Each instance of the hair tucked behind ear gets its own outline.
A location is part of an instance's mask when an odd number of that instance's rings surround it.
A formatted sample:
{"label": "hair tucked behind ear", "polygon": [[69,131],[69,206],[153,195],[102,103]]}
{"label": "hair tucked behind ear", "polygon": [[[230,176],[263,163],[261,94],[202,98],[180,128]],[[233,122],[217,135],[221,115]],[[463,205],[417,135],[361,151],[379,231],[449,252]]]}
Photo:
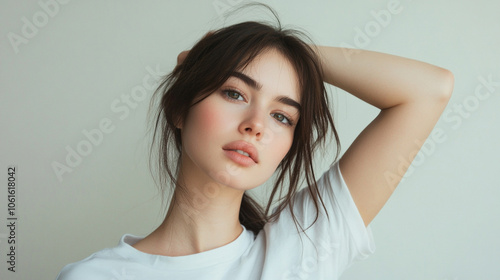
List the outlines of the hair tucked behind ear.
{"label": "hair tucked behind ear", "polygon": [[[186,117],[191,106],[198,103],[220,87],[229,78],[231,73],[245,67],[259,54],[265,50],[275,49],[290,61],[298,75],[301,98],[300,120],[296,124],[292,146],[276,170],[276,179],[265,210],[245,192],[241,205],[239,217],[241,223],[256,234],[264,227],[265,223],[275,221],[283,209],[289,207],[296,226],[298,221],[293,213],[294,199],[300,184],[304,178],[307,190],[312,197],[317,213],[313,225],[318,218],[319,202],[325,207],[316,184],[313,168],[313,153],[320,143],[324,145],[325,138],[331,128],[337,145],[336,160],[340,150],[339,138],[329,108],[327,93],[323,83],[322,73],[318,58],[312,48],[300,38],[306,36],[298,31],[283,29],[278,19],[276,27],[256,22],[245,22],[222,28],[205,37],[195,44],[183,62],[164,78],[154,95],[152,102],[159,99],[156,105],[150,105],[157,108],[154,124],[154,132],[150,155],[157,154],[159,176],[162,189],[169,184],[174,190],[174,194],[186,195],[185,191],[176,181],[182,145],[181,133],[176,125]],[[279,190],[279,204],[270,215],[271,205]],[[158,139],[158,151],[153,153],[157,137]],[[288,178],[288,189],[283,185]],[[170,204],[176,203],[175,195]]]}

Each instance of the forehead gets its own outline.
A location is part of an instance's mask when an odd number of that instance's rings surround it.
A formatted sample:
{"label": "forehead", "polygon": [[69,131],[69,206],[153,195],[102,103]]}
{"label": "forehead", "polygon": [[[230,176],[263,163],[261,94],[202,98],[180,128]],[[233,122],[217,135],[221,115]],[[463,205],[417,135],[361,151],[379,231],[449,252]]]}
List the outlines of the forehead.
{"label": "forehead", "polygon": [[261,86],[261,91],[274,95],[285,95],[299,102],[300,100],[300,91],[298,79],[298,76],[294,67],[285,56],[278,51],[273,49],[271,49],[263,52],[256,56],[241,72],[247,75],[256,81]]}

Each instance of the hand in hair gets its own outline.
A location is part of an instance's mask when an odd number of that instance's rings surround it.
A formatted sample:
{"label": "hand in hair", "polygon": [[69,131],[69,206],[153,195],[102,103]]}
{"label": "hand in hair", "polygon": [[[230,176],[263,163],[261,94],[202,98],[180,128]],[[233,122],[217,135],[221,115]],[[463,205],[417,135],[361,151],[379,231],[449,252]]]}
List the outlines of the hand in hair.
{"label": "hand in hair", "polygon": [[182,64],[182,63],[185,59],[187,56],[189,52],[189,50],[184,50],[186,51],[182,51],[177,57],[177,66],[181,64]]}
{"label": "hand in hair", "polygon": [[[179,53],[179,55],[177,57],[177,66],[180,65],[184,61],[188,54],[190,50],[186,50]],[[212,31],[209,31],[203,36],[201,40],[202,40],[211,35],[215,32]]]}
{"label": "hand in hair", "polygon": [[381,110],[377,117],[365,128],[339,160],[339,167],[344,179],[366,225],[370,223],[382,208],[400,182],[425,141],[430,134],[445,108],[453,92],[454,76],[450,71],[433,65],[402,57],[370,51],[318,46],[317,50],[322,62],[325,81],[346,91]]}

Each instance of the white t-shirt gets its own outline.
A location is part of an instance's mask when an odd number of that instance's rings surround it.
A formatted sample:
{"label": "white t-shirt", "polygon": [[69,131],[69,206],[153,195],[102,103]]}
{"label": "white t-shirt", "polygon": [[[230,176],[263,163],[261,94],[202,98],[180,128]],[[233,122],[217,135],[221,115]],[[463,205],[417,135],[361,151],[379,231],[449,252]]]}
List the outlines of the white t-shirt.
{"label": "white t-shirt", "polygon": [[[288,207],[283,212],[275,223],[267,223],[257,236],[243,226],[243,231],[237,239],[227,245],[207,251],[191,255],[174,257],[148,254],[140,251],[130,246],[143,238],[125,233],[116,247],[101,250],[78,262],[66,265],[59,274],[57,280],[146,280],[191,279],[204,280],[225,279],[229,280],[250,279],[278,280],[293,279],[336,279],[355,261],[364,259],[374,252],[375,248],[371,228],[365,226],[356,206],[342,177],[337,162],[318,179],[318,186],[330,218],[329,222],[324,214],[324,209],[319,201],[320,214],[315,224],[306,231],[312,242],[301,232],[303,247]],[[315,206],[306,189],[302,189],[297,195],[294,209],[294,213],[304,229],[310,225],[315,217]]]}

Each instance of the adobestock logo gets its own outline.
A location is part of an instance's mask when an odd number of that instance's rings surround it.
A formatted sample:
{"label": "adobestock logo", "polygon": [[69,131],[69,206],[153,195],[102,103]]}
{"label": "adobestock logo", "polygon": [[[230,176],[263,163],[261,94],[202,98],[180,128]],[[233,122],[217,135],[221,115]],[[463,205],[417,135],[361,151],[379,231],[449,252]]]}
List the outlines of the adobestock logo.
{"label": "adobestock logo", "polygon": [[359,52],[358,48],[359,49],[365,48],[371,43],[373,38],[377,37],[382,31],[385,28],[389,26],[392,21],[393,15],[400,14],[403,8],[398,0],[391,0],[386,4],[386,9],[382,9],[378,11],[372,10],[369,12],[373,19],[364,24],[363,29],[355,25],[354,30],[355,34],[353,38],[353,44],[343,42],[339,45],[342,49],[345,56],[350,63],[351,55]]}
{"label": "adobestock logo", "polygon": [[[192,206],[180,201],[179,205],[182,210],[184,220],[189,225],[194,223],[194,218],[200,214],[204,209],[210,205],[210,201],[216,197],[217,197],[220,192],[220,187],[217,183],[210,182],[199,188],[193,188],[191,193],[192,199]],[[230,185],[232,177],[237,176],[243,172],[243,168],[235,163],[227,163],[224,170],[219,170],[221,171],[211,173],[210,176],[212,176],[224,185]],[[276,128],[266,128],[260,141],[256,143],[255,148],[260,152],[264,150],[265,146],[271,142],[275,137],[274,131],[276,131]]]}
{"label": "adobestock logo", "polygon": [[496,88],[500,86],[500,81],[494,81],[491,74],[486,77],[480,76],[477,78],[479,82],[475,88],[473,93],[464,98],[462,102],[458,104],[452,104],[452,109],[447,109],[444,113],[444,121],[448,123],[453,123],[452,128],[456,130],[462,125],[463,119],[468,119],[473,112],[477,111],[479,107],[481,102],[485,101],[491,97],[495,93],[499,94]]}
{"label": "adobestock logo", "polygon": [[296,266],[288,270],[282,275],[281,279],[285,280],[300,279],[309,279],[312,273],[317,272],[319,263],[327,261],[330,262],[332,261],[333,253],[339,250],[340,244],[331,240],[322,240],[320,243],[320,247],[317,252],[316,256],[309,256],[302,258],[300,263]]}
{"label": "adobestock logo", "polygon": [[[462,125],[465,119],[471,118],[472,114],[479,109],[481,102],[484,103],[495,94],[500,96],[500,80],[494,80],[493,75],[489,74],[490,75],[477,77],[478,82],[473,92],[467,96],[459,103],[449,103],[446,110],[442,114],[443,122],[451,124],[451,130],[458,130]],[[399,155],[399,163],[396,172],[390,171],[384,172],[384,176],[388,185],[392,185],[399,180],[402,182],[413,174],[416,168],[424,163],[426,159],[432,156],[437,149],[438,145],[444,143],[449,139],[447,130],[441,127],[436,126],[426,140],[415,139],[415,148],[408,156]]]}
{"label": "adobestock logo", "polygon": [[233,7],[243,2],[245,0],[215,0],[212,4],[218,16],[222,16],[222,15]]}
{"label": "adobestock logo", "polygon": [[[190,225],[195,223],[195,217],[199,215],[204,209],[210,205],[210,201],[216,197],[217,197],[220,192],[220,186],[216,183],[210,182],[205,184],[200,188],[193,188],[190,190],[192,199],[191,206],[184,202],[180,202],[179,205],[182,210],[182,216],[186,223],[186,224]],[[231,177],[236,176],[242,172],[242,168],[233,163],[229,163],[225,165],[225,170],[221,170],[217,172],[209,174],[219,180],[222,184],[227,185],[231,182]]]}
{"label": "adobestock logo", "polygon": [[70,0],[40,0],[38,3],[41,9],[33,14],[31,20],[26,17],[21,18],[23,25],[21,29],[20,35],[13,32],[9,32],[7,36],[15,54],[19,54],[19,46],[22,44],[28,44],[30,39],[34,38],[38,34],[40,29],[44,27],[48,24],[50,18],[54,18],[58,14],[60,10],[60,5],[66,5]]}
{"label": "adobestock logo", "polygon": [[[73,172],[75,168],[82,164],[84,158],[90,155],[96,146],[101,145],[104,140],[106,134],[112,133],[116,127],[112,119],[108,118],[102,118],[98,123],[98,127],[89,130],[85,129],[81,131],[85,139],[80,140],[74,147],[67,145],[65,146],[66,154],[64,163],[57,161],[53,161],[51,165],[55,174],[60,182],[62,182],[64,174]],[[142,82],[131,89],[130,94],[123,94],[111,102],[110,107],[111,112],[115,113],[118,119],[122,121],[126,119],[130,114],[130,112],[138,107],[139,103],[143,102],[148,96],[148,91],[153,91],[156,86],[157,80],[166,73],[160,71],[158,64],[155,69],[149,66],[146,67],[147,74],[143,77]]]}
{"label": "adobestock logo", "polygon": [[137,279],[135,274],[130,273],[129,269],[131,268],[123,266],[120,271],[118,271],[115,269],[113,269],[112,273],[113,277],[108,280],[135,280]]}

